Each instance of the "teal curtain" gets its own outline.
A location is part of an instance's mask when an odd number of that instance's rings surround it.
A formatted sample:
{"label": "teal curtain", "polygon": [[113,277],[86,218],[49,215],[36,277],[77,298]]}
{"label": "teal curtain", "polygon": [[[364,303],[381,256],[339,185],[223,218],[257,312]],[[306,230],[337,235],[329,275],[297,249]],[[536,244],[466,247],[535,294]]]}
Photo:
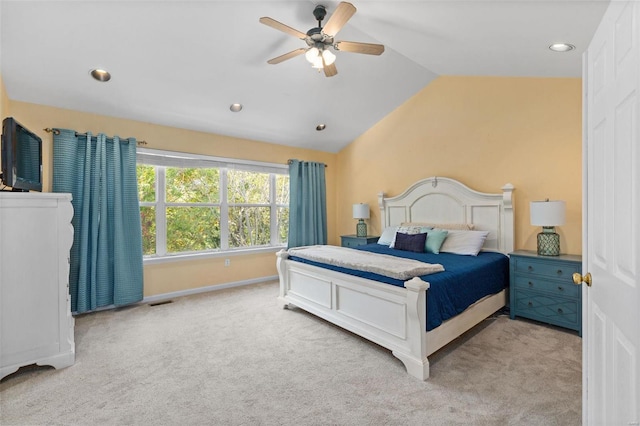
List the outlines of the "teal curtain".
{"label": "teal curtain", "polygon": [[53,192],[72,193],[74,240],[70,256],[70,272],[69,283],[72,306],[72,311],[79,313],[110,305],[120,306],[140,301],[143,297],[142,241],[136,171],[136,139],[107,138],[103,133],[92,137],[90,133],[78,136],[74,130],[59,129],[53,136]]}
{"label": "teal curtain", "polygon": [[298,160],[291,160],[289,165],[290,183],[290,197],[288,248],[310,245],[327,244],[326,186],[325,181],[325,164],[314,162],[302,162]]}

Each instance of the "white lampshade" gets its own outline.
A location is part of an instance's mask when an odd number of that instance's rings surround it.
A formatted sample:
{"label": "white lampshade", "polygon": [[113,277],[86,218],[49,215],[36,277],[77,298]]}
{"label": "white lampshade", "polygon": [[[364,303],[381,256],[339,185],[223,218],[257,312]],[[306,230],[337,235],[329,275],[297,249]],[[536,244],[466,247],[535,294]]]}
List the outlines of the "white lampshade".
{"label": "white lampshade", "polygon": [[565,225],[565,201],[550,201],[532,201],[530,204],[530,215],[531,225],[535,226],[550,227]]}
{"label": "white lampshade", "polygon": [[323,66],[322,59],[320,56],[316,56],[313,62],[312,63],[312,68],[319,69],[317,70],[323,69]]}
{"label": "white lampshade", "polygon": [[369,219],[370,215],[369,204],[360,203],[358,204],[354,204],[353,207],[353,218],[356,219]]}
{"label": "white lampshade", "polygon": [[336,58],[336,57],[333,53],[326,49],[322,52],[323,59],[324,58],[325,65],[330,65],[334,63]]}
{"label": "white lampshade", "polygon": [[305,52],[305,57],[310,63],[314,64],[316,60],[319,56],[319,50],[315,47],[311,47],[313,48],[308,49],[306,53]]}

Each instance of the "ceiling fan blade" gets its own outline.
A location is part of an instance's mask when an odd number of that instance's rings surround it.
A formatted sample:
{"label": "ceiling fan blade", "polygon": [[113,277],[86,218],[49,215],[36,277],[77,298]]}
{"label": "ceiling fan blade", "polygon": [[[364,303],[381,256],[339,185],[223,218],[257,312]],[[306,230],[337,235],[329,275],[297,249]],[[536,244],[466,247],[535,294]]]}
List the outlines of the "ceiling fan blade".
{"label": "ceiling fan blade", "polygon": [[267,63],[272,64],[277,64],[294,57],[304,53],[307,49],[303,48],[299,48],[299,49],[294,50],[269,60]]}
{"label": "ceiling fan blade", "polygon": [[340,51],[373,55],[381,55],[384,51],[384,46],[379,44],[364,43],[358,42],[340,41],[335,44],[336,49]]}
{"label": "ceiling fan blade", "polygon": [[324,58],[322,60],[324,73],[326,77],[331,77],[336,75],[337,73],[337,69],[335,65],[335,63],[333,63],[329,65],[326,64]]}
{"label": "ceiling fan blade", "polygon": [[299,31],[271,18],[267,17],[263,17],[259,19],[260,22],[277,30],[281,31],[285,33],[304,40],[307,36],[306,34]]}
{"label": "ceiling fan blade", "polygon": [[330,17],[326,24],[322,29],[324,33],[331,36],[335,36],[352,16],[356,12],[356,8],[350,3],[346,2],[341,2],[333,13]]}

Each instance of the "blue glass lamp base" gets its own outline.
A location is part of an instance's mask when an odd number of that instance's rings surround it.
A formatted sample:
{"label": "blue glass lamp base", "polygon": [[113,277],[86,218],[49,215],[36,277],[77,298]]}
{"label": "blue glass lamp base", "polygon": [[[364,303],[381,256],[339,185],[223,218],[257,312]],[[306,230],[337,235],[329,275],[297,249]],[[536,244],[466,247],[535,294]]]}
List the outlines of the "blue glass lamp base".
{"label": "blue glass lamp base", "polygon": [[366,237],[367,235],[367,226],[363,219],[359,219],[359,221],[357,224],[357,231],[356,233],[357,237]]}
{"label": "blue glass lamp base", "polygon": [[538,255],[549,256],[560,256],[560,239],[559,234],[555,233],[553,227],[549,228],[545,226],[543,232],[537,234],[537,251]]}

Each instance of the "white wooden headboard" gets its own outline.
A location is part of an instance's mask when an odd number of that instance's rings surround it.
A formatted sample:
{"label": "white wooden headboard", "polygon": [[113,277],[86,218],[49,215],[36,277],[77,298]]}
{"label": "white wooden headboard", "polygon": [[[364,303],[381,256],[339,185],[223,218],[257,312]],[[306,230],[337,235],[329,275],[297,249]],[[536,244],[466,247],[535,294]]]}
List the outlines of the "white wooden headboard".
{"label": "white wooden headboard", "polygon": [[416,182],[400,195],[393,197],[386,198],[384,193],[379,193],[378,200],[381,213],[382,232],[386,227],[399,225],[404,222],[455,223],[463,223],[474,224],[476,230],[484,230],[489,231],[483,250],[499,251],[506,254],[514,250],[514,232],[513,185],[507,184],[502,187],[502,193],[483,193],[473,190],[456,180],[444,177],[431,177]]}

